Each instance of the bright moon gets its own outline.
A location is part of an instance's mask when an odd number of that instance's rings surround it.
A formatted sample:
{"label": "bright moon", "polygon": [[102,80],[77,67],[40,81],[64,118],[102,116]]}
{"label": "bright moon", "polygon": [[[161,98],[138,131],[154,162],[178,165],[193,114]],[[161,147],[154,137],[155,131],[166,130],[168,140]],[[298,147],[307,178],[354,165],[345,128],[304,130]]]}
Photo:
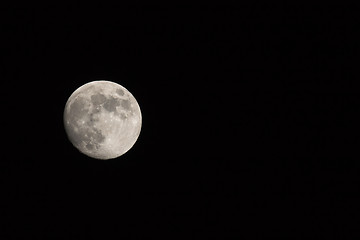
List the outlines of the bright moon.
{"label": "bright moon", "polygon": [[118,157],[127,152],[135,143],[140,133],[142,122],[142,117],[139,105],[133,95],[127,89],[116,83],[102,80],[87,83],[75,90],[69,98],[65,106],[64,115],[64,122],[66,133],[71,143],[81,152],[92,158],[106,160]]}

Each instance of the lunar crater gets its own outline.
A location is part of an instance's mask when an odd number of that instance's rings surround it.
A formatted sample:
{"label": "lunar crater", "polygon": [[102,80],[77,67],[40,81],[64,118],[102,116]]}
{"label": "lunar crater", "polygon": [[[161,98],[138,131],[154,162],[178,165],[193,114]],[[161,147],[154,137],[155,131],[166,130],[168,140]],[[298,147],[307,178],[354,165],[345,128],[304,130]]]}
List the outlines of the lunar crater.
{"label": "lunar crater", "polygon": [[124,90],[120,88],[118,88],[117,90],[116,88],[116,93],[121,96],[125,95],[124,94]]}

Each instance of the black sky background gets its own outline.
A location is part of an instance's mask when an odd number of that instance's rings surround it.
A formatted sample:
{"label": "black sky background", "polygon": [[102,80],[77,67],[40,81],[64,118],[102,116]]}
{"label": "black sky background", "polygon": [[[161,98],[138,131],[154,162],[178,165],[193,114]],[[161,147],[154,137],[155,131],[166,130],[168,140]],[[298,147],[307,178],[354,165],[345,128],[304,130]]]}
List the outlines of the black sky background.
{"label": "black sky background", "polygon": [[[290,237],[294,239],[308,236],[328,237],[358,234],[356,211],[359,207],[359,85],[356,77],[358,49],[355,39],[358,24],[351,6],[242,6],[165,7],[161,6],[100,6],[91,9],[87,7],[30,7],[2,8],[1,13],[1,74],[3,139],[0,172],[1,180],[0,239],[73,239],[159,236],[188,238],[193,236],[234,237]],[[78,152],[67,139],[63,126],[62,114],[67,99],[76,88],[93,80],[107,80],[116,82],[127,88],[136,98],[142,110],[143,124],[139,139],[131,150],[120,158],[107,161],[94,160]]]}

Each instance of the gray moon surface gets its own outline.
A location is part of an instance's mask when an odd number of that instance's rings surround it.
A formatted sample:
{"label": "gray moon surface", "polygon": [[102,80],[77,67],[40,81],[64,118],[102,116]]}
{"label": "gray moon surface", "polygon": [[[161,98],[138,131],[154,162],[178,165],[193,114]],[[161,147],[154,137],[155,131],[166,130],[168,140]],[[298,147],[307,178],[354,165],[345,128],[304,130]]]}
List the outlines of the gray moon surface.
{"label": "gray moon surface", "polygon": [[66,133],[70,141],[79,151],[88,156],[97,159],[106,160],[116,158],[122,155],[131,149],[137,140],[141,131],[142,121],[142,117],[140,108],[135,98],[127,89],[120,85],[110,81],[100,80],[87,83],[83,85],[74,91],[69,98],[65,106],[63,119]]}

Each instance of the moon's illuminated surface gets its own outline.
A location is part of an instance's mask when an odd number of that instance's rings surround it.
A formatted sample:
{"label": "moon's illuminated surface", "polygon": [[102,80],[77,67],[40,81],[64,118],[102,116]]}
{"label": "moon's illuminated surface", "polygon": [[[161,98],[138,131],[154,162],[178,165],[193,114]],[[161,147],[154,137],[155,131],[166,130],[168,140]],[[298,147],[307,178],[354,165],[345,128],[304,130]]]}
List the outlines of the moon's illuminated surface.
{"label": "moon's illuminated surface", "polygon": [[75,90],[69,98],[66,104],[64,112],[64,123],[66,132],[71,143],[81,152],[93,158],[105,160],[115,158],[120,156],[127,152],[135,143],[140,133],[142,122],[142,118],[140,108],[135,98],[127,89],[116,83],[102,80],[87,83]]}

